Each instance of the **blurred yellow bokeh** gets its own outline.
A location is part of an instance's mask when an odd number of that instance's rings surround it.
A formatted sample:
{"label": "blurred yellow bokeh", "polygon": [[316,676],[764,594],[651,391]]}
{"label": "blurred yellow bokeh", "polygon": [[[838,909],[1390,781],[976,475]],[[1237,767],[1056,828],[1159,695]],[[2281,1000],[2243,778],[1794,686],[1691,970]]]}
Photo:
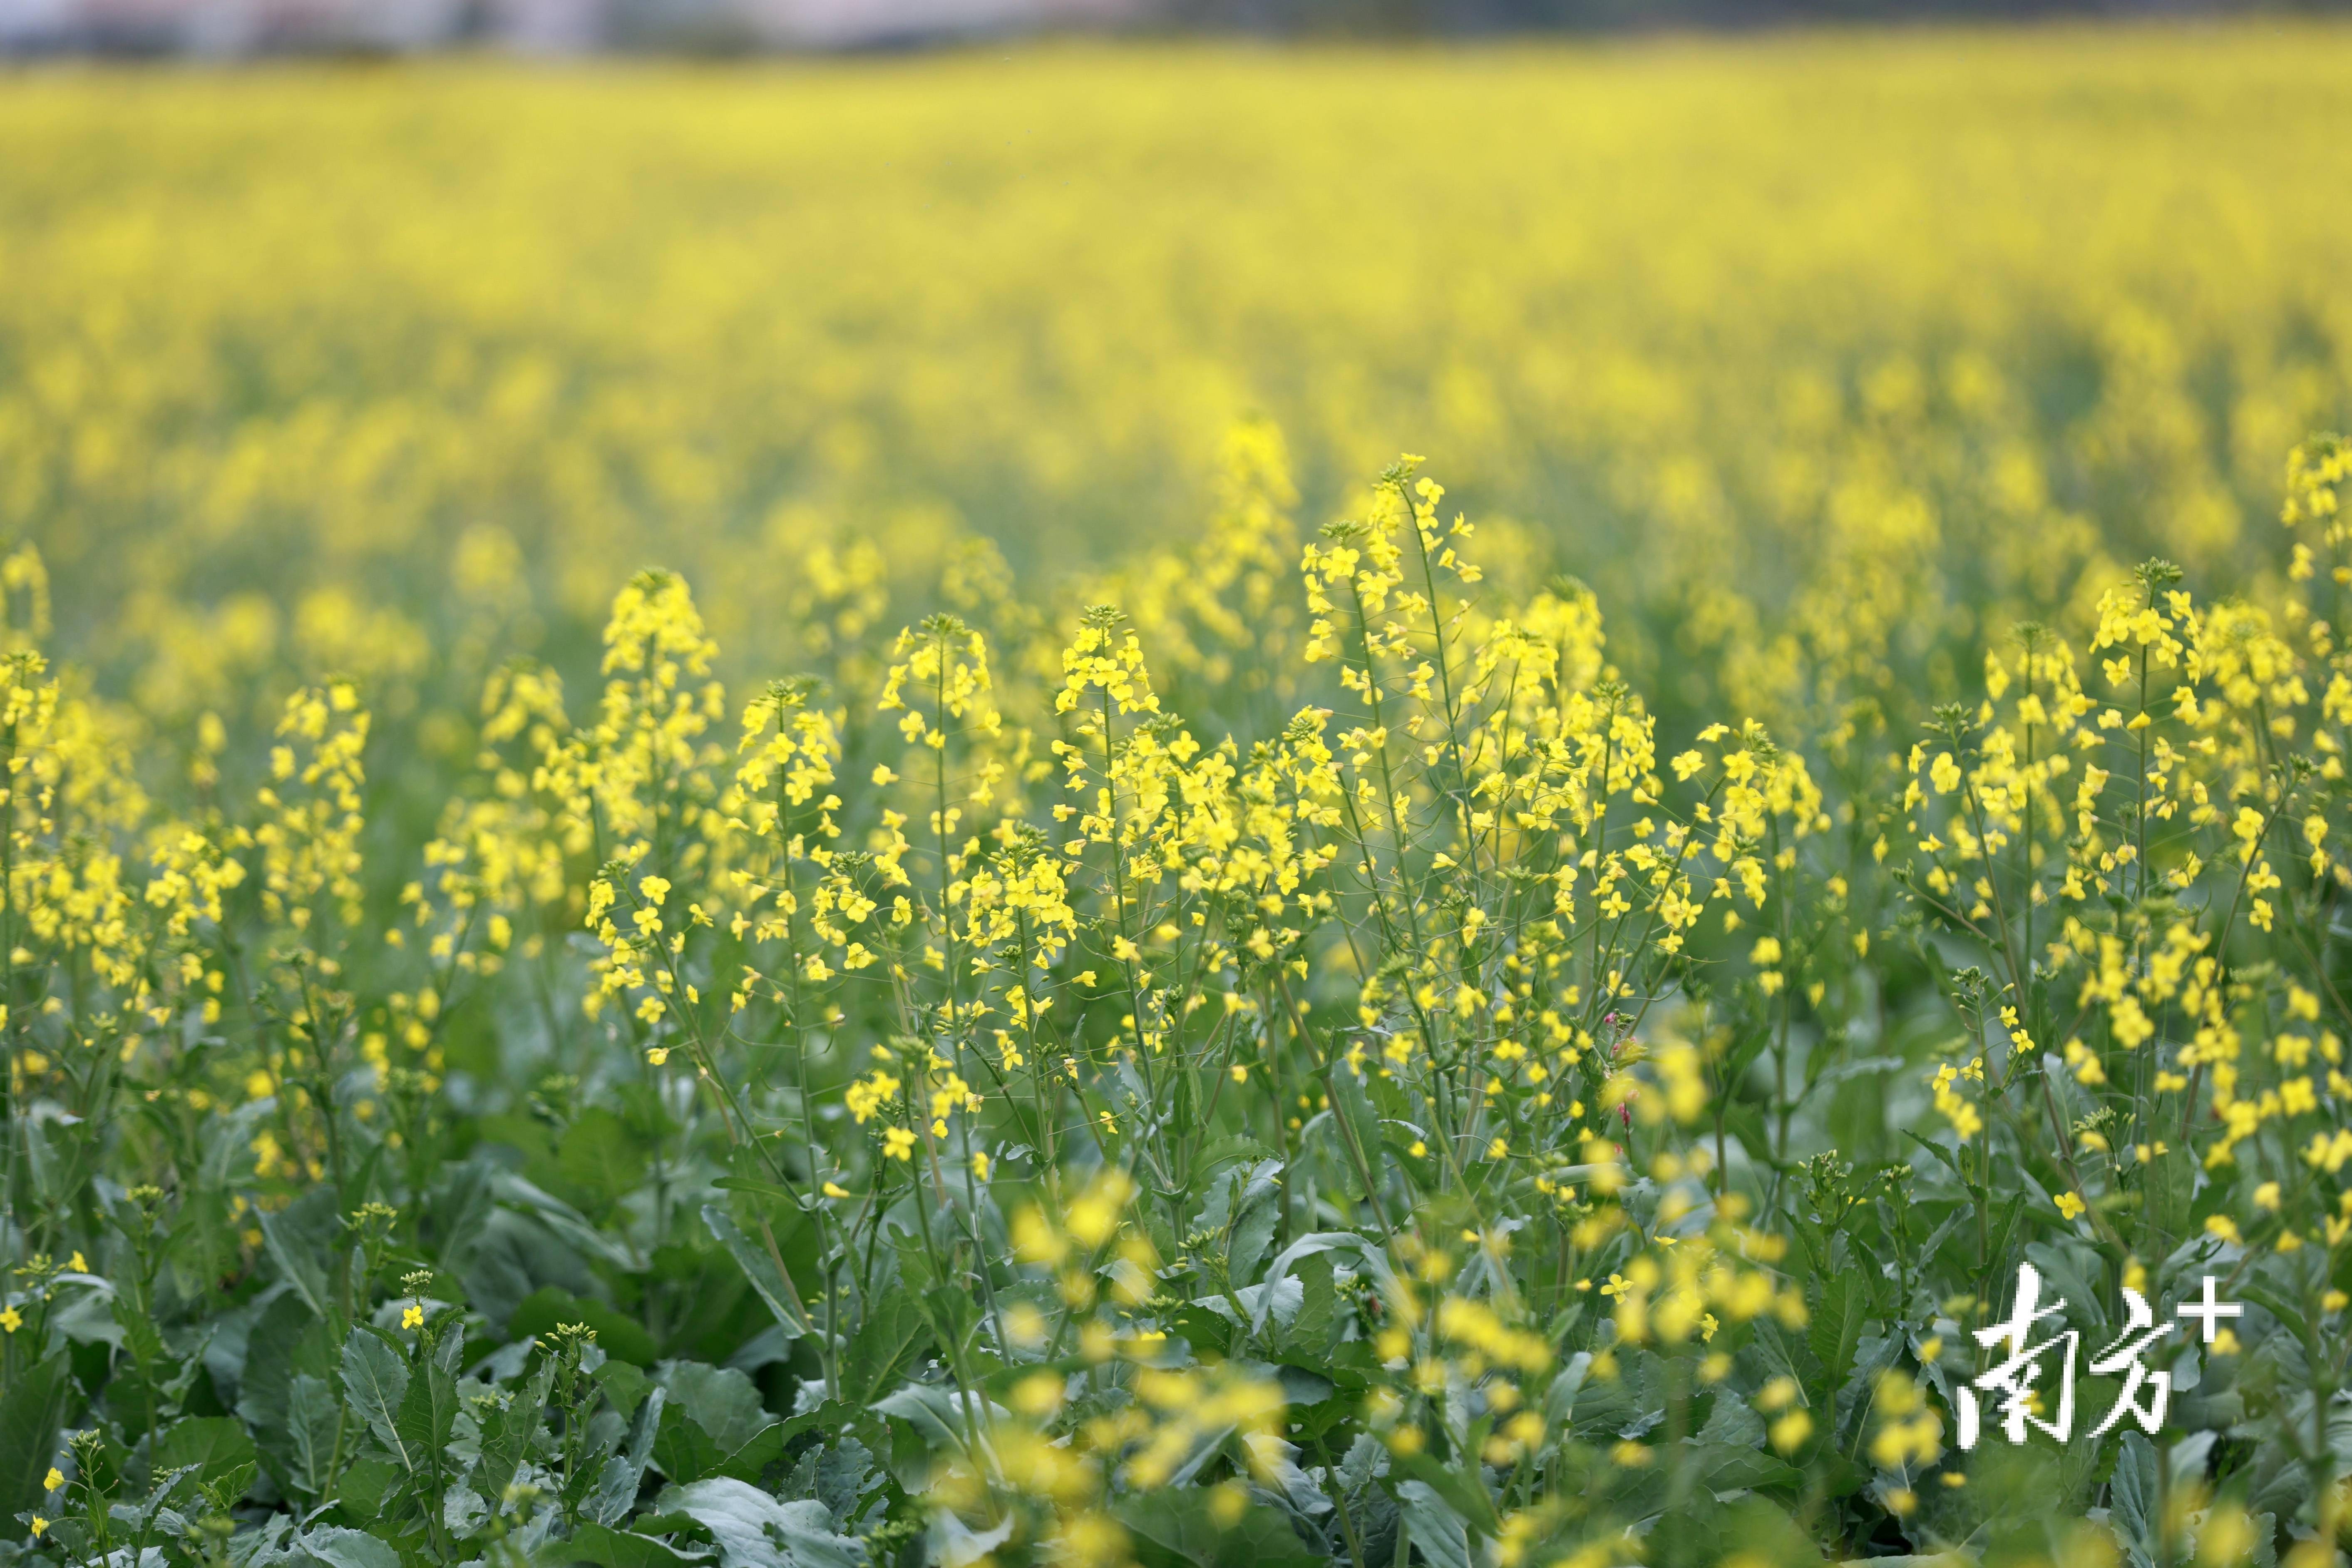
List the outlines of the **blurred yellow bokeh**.
{"label": "blurred yellow bokeh", "polygon": [[1437,453],[1474,511],[1523,525],[1490,534],[1489,561],[1583,576],[1614,606],[1612,653],[1672,710],[1819,705],[1851,647],[1886,648],[1898,672],[1942,690],[1985,626],[2086,605],[2120,563],[2158,550],[2222,588],[2275,561],[2279,454],[2351,413],[2352,31],[2280,26],[1835,35],[1426,50],[1048,46],[820,63],[550,68],[475,62],[222,72],[25,71],[1,95],[0,529],[39,545],[58,582],[58,642],[164,722],[221,706],[266,716],[295,680],[323,669],[471,693],[488,644],[583,648],[617,580],[651,560],[688,573],[730,656],[767,670],[805,655],[812,605],[895,595],[927,607],[962,535],[992,537],[1034,591],[1186,531],[1206,510],[1222,432],[1252,413],[1284,429],[1313,523],[1401,447]]}

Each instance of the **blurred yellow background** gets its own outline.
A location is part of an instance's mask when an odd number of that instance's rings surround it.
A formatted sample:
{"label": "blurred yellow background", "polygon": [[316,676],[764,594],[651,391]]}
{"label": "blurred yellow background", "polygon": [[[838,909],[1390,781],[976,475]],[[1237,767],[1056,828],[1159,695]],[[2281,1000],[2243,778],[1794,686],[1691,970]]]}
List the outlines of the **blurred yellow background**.
{"label": "blurred yellow background", "polygon": [[573,648],[630,569],[656,561],[688,572],[730,658],[764,674],[804,653],[812,605],[897,596],[919,612],[979,533],[1034,584],[1067,581],[1193,527],[1210,506],[1222,431],[1254,412],[1286,432],[1311,524],[1347,502],[1347,481],[1412,448],[1490,531],[1503,570],[1576,572],[1612,606],[1612,650],[1671,707],[1820,705],[1840,689],[1843,648],[1881,642],[1932,693],[1989,626],[2075,601],[2152,550],[2226,585],[2271,569],[2280,456],[2308,429],[2352,418],[2352,31],[2313,26],[1858,34],[1457,49],[1051,46],[801,64],[538,68],[476,62],[186,71],[25,70],[0,92],[0,532],[36,541],[55,574],[60,653],[89,661],[159,721],[271,707],[288,681],[331,667],[391,688],[469,689],[492,643]]}

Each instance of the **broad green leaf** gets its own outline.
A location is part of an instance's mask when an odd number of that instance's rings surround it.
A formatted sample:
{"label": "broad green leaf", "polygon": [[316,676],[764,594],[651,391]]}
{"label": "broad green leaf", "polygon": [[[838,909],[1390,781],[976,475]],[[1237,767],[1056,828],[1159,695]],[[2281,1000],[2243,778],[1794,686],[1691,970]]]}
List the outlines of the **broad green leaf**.
{"label": "broad green leaf", "polygon": [[371,1457],[349,1463],[336,1479],[341,1516],[347,1519],[373,1520],[378,1517],[386,1499],[405,1484],[404,1473],[390,1461]]}
{"label": "broad green leaf", "polygon": [[[938,1384],[908,1384],[869,1405],[873,1412],[904,1420],[933,1448],[961,1447],[965,1439],[965,1424],[955,1390]],[[992,1416],[1003,1416],[1003,1408],[991,1404],[988,1408]]]}
{"label": "broad green leaf", "polygon": [[1411,1530],[1413,1543],[1432,1568],[1474,1568],[1468,1526],[1463,1517],[1434,1488],[1422,1480],[1411,1479],[1400,1482],[1395,1489],[1399,1508]]}
{"label": "broad green leaf", "polygon": [[331,1527],[309,1531],[295,1542],[297,1551],[325,1568],[407,1568],[397,1550],[374,1535],[355,1530]]}
{"label": "broad green leaf", "polygon": [[278,1213],[262,1212],[258,1218],[268,1251],[278,1270],[315,1316],[330,1316],[331,1297],[330,1284],[336,1244],[341,1228],[334,1193],[321,1186]]}
{"label": "broad green leaf", "polygon": [[297,1373],[290,1388],[286,1421],[281,1430],[284,1437],[283,1451],[292,1461],[293,1474],[283,1479],[310,1499],[321,1496],[334,1479],[329,1474],[341,1407],[332,1388],[323,1380],[305,1373]]}
{"label": "broad green leaf", "polygon": [[1496,1532],[1500,1523],[1493,1500],[1476,1474],[1443,1462],[1426,1452],[1391,1457],[1391,1476],[1401,1483],[1409,1479],[1431,1489],[1475,1531],[1490,1535]]}
{"label": "broad green leaf", "polygon": [[900,1380],[929,1337],[929,1322],[919,1306],[902,1292],[894,1291],[871,1303],[842,1358],[842,1394],[849,1403],[862,1405]]}
{"label": "broad green leaf", "polygon": [[1785,1508],[1766,1498],[1750,1495],[1735,1502],[1723,1520],[1724,1535],[1758,1563],[1776,1568],[1814,1568],[1822,1562],[1822,1552]]}
{"label": "broad green leaf", "polygon": [[1327,1560],[1302,1542],[1281,1514],[1272,1508],[1253,1504],[1230,1524],[1220,1523],[1213,1513],[1206,1489],[1164,1489],[1120,1499],[1113,1512],[1129,1532],[1138,1562],[1145,1568],[1322,1568]]}
{"label": "broad green leaf", "polygon": [[625,1419],[632,1418],[654,1383],[637,1365],[628,1361],[609,1360],[593,1369],[592,1375],[604,1391],[606,1398],[615,1411]]}
{"label": "broad green leaf", "polygon": [[2196,1160],[2189,1149],[2169,1146],[2150,1161],[2142,1183],[2147,1206],[2146,1217],[2154,1233],[2153,1245],[2157,1248],[2189,1230],[2197,1174]]}
{"label": "broad green leaf", "polygon": [[117,1293],[112,1297],[111,1312],[122,1334],[121,1348],[133,1363],[155,1368],[173,1359],[160,1331],[148,1314],[123,1295]]}
{"label": "broad green leaf", "polygon": [[[1267,1282],[1277,1282],[1287,1277],[1299,1260],[1325,1251],[1344,1250],[1357,1254],[1363,1268],[1385,1292],[1394,1284],[1383,1247],[1349,1230],[1311,1233],[1291,1243],[1269,1266],[1265,1276]],[[1263,1331],[1274,1300],[1271,1290],[1258,1299],[1258,1308],[1251,1314],[1250,1326],[1253,1331]]]}
{"label": "broad green leaf", "polygon": [[344,1344],[341,1374],[346,1395],[354,1410],[408,1471],[415,1471],[423,1458],[400,1431],[398,1416],[404,1407],[411,1381],[410,1371],[400,1352],[378,1333],[366,1327],[353,1328]]}
{"label": "broad green leaf", "polygon": [[784,1439],[780,1423],[765,1426],[737,1445],[723,1444],[672,1404],[665,1411],[653,1450],[654,1466],[673,1482],[687,1483],[720,1475],[746,1479],[756,1478],[782,1455]]}
{"label": "broad green leaf", "polygon": [[583,1522],[565,1542],[544,1547],[539,1560],[545,1564],[581,1563],[601,1568],[671,1568],[710,1561],[713,1552],[698,1550],[682,1550],[646,1535],[610,1528],[592,1522]]}
{"label": "broad green leaf", "polygon": [[777,1204],[794,1205],[799,1202],[797,1196],[787,1189],[771,1182],[747,1177],[730,1175],[715,1179],[712,1184],[720,1190],[743,1193],[764,1198]]}
{"label": "broad green leaf", "polygon": [[1807,1339],[1824,1382],[1807,1391],[1810,1403],[1823,1410],[1832,1408],[1835,1396],[1843,1386],[1865,1326],[1866,1291],[1862,1281],[1847,1271],[1824,1278],[1812,1307]]}
{"label": "broad green leaf", "polygon": [[[229,1417],[188,1417],[178,1421],[165,1434],[154,1451],[153,1465],[158,1471],[196,1467],[198,1484],[226,1489],[231,1497],[241,1496],[252,1483],[257,1469],[256,1444],[240,1422]],[[315,1385],[316,1379],[303,1379]]]}
{"label": "broad green leaf", "polygon": [[645,1148],[624,1119],[606,1108],[592,1106],[579,1111],[556,1148],[556,1164],[563,1180],[605,1202],[626,1193],[643,1178],[646,1163]]}
{"label": "broad green leaf", "polygon": [[499,1200],[518,1215],[528,1216],[587,1258],[597,1259],[625,1270],[637,1266],[635,1258],[622,1242],[596,1227],[576,1210],[513,1172],[498,1171],[491,1176],[491,1189]]}
{"label": "broad green leaf", "polygon": [[395,1425],[415,1467],[436,1463],[453,1434],[457,1412],[457,1394],[450,1352],[462,1350],[462,1342],[452,1328],[436,1348],[441,1352],[425,1359],[413,1369],[407,1388],[394,1415]]}
{"label": "broad green leaf", "polygon": [[1292,1321],[1276,1338],[1276,1349],[1286,1355],[1318,1357],[1328,1351],[1339,1323],[1335,1266],[1328,1252],[1318,1252],[1300,1258],[1289,1273],[1301,1283],[1303,1293],[1300,1308]]}
{"label": "broad green leaf", "polygon": [[1802,1474],[1781,1458],[1755,1447],[1699,1440],[1692,1445],[1688,1461],[1707,1489],[1717,1493],[1796,1486],[1803,1479]]}
{"label": "broad green leaf", "polygon": [[61,1351],[16,1373],[0,1396],[0,1509],[10,1514],[41,1506],[45,1496],[44,1479],[58,1450],[59,1431],[73,1388],[68,1356]]}
{"label": "broad green leaf", "polygon": [[947,1343],[969,1348],[980,1320],[981,1303],[969,1282],[956,1281],[932,1285],[922,1292],[921,1306],[933,1335]]}
{"label": "broad green leaf", "polygon": [[529,1455],[554,1382],[556,1368],[553,1359],[542,1355],[537,1372],[512,1394],[505,1409],[485,1422],[472,1485],[486,1499],[501,1499],[523,1459]]}
{"label": "broad green leaf", "polygon": [[762,1405],[757,1387],[741,1372],[688,1361],[664,1363],[656,1380],[667,1391],[671,1408],[697,1425],[725,1449],[731,1452],[774,1422]]}
{"label": "broad green leaf", "polygon": [[1238,1287],[1254,1281],[1276,1229],[1283,1195],[1281,1163],[1268,1159],[1248,1168],[1230,1173],[1221,1179],[1231,1190],[1229,1216],[1223,1224],[1227,1235],[1226,1276],[1231,1285]]}
{"label": "broad green leaf", "polygon": [[488,1519],[493,1510],[467,1482],[460,1481],[449,1488],[443,1495],[440,1516],[442,1521],[453,1537],[463,1539],[470,1536]]}
{"label": "broad green leaf", "polygon": [[1343,1064],[1321,1075],[1336,1114],[1337,1127],[1352,1186],[1360,1186],[1368,1175],[1374,1187],[1368,1196],[1376,1209],[1383,1203],[1379,1189],[1384,1181],[1388,1155],[1381,1133],[1380,1117],[1366,1094],[1362,1082]]}
{"label": "broad green leaf", "polygon": [[667,1391],[653,1386],[625,1429],[619,1429],[607,1412],[591,1423],[592,1436],[604,1429],[592,1448],[571,1493],[575,1500],[584,1500],[583,1513],[597,1522],[612,1526],[624,1522],[634,1509],[667,1411]]}
{"label": "broad green leaf", "polygon": [[809,1328],[773,1258],[768,1256],[763,1244],[748,1238],[721,1205],[705,1205],[701,1212],[708,1227],[742,1269],[747,1279],[785,1331],[795,1337],[808,1333]]}
{"label": "broad green leaf", "polygon": [[2134,1429],[2122,1434],[2110,1486],[2110,1522],[2132,1568],[2152,1568],[2158,1555],[2159,1521],[2158,1457],[2146,1436]]}
{"label": "broad green leaf", "polygon": [[304,1372],[323,1377],[334,1376],[340,1350],[329,1342],[324,1321],[312,1312],[298,1293],[289,1289],[272,1299],[250,1331],[241,1369],[237,1414],[256,1427],[284,1425],[293,1376]]}
{"label": "broad green leaf", "polygon": [[1717,1394],[1708,1417],[1699,1434],[1700,1440],[1738,1448],[1752,1449],[1761,1447],[1767,1436],[1765,1422],[1748,1399],[1727,1388]]}
{"label": "broad green leaf", "polygon": [[719,1551],[721,1568],[866,1568],[866,1548],[856,1540],[836,1533],[825,1505],[812,1500],[782,1502],[741,1480],[721,1478],[666,1489],[656,1502],[662,1512],[685,1514],[709,1531]]}

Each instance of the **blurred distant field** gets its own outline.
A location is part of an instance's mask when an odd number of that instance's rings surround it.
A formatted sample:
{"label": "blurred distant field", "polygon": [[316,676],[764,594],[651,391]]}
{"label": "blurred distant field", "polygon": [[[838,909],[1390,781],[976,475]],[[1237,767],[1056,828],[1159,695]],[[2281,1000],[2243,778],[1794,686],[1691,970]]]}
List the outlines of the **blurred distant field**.
{"label": "blurred distant field", "polygon": [[0,91],[0,531],[36,540],[56,574],[59,641],[165,725],[207,708],[261,713],[305,670],[336,667],[397,687],[468,691],[490,641],[572,649],[629,568],[656,560],[688,571],[732,661],[789,668],[814,603],[930,602],[967,530],[1042,580],[1071,580],[1203,515],[1221,431],[1255,411],[1287,433],[1312,524],[1399,448],[1429,453],[1475,515],[1518,520],[1487,554],[1586,577],[1612,606],[1613,648],[1667,707],[1792,704],[1853,640],[1884,641],[1933,690],[1985,626],[2077,600],[2117,562],[2160,549],[2221,587],[2270,569],[2281,453],[2306,431],[2352,417],[2352,31],[2318,26],[1829,36],[1450,51],[1042,47],[801,65],[570,69],[482,65],[15,73]]}

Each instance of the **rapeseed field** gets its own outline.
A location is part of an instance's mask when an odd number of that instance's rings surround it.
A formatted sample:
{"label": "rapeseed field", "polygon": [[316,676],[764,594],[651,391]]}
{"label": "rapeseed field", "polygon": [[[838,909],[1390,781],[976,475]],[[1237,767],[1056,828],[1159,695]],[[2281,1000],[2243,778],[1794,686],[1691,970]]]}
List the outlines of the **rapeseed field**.
{"label": "rapeseed field", "polygon": [[2325,1567],[2352,1541],[2352,1130],[2347,606],[2352,405],[2352,33],[2255,27],[1839,35],[1447,51],[1062,46],[787,65],[25,70],[0,82],[0,1499],[9,1562],[149,1564],[1606,1568],[1904,1562]]}

